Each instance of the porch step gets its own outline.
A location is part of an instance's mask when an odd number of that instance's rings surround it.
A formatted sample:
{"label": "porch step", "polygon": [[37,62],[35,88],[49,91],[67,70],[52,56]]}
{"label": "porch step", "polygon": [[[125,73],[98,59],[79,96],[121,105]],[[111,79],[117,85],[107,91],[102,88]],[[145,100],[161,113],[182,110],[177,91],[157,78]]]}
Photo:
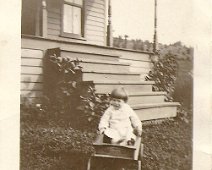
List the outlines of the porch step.
{"label": "porch step", "polygon": [[129,97],[128,103],[131,105],[140,104],[155,103],[160,103],[164,102],[165,96],[166,93],[164,92],[140,92],[142,93],[138,93],[130,94]]}
{"label": "porch step", "polygon": [[82,81],[99,81],[97,80],[106,81],[111,81],[115,80],[122,81],[136,81],[140,79],[140,74],[136,73],[129,73],[131,72],[125,73],[121,72],[118,70],[113,70],[99,71],[99,72],[94,69],[94,70],[83,69],[82,72]]}
{"label": "porch step", "polygon": [[110,81],[106,80],[108,81],[93,81],[95,85],[96,91],[98,93],[110,93],[114,88],[123,87],[131,94],[141,92],[151,92],[152,90],[152,85],[155,83],[152,81],[116,81]]}
{"label": "porch step", "polygon": [[121,73],[129,73],[129,68],[130,64],[128,63],[123,63],[116,61],[99,60],[88,59],[84,59],[80,61],[80,66],[84,67],[82,68],[84,69],[96,71],[109,71],[107,70],[117,71]]}
{"label": "porch step", "polygon": [[123,63],[130,63],[132,67],[140,67],[150,69],[152,69],[150,68],[154,65],[149,61],[144,61],[146,60],[143,61],[142,59],[138,60],[134,60],[122,58],[119,58],[119,61]]}
{"label": "porch step", "polygon": [[118,61],[118,60],[120,56],[115,54],[110,54],[104,53],[104,50],[102,53],[96,52],[92,52],[86,51],[88,52],[83,51],[71,50],[67,50],[59,48],[54,48],[52,49],[48,49],[47,52],[48,55],[56,54],[58,56],[67,57],[71,59],[77,59],[81,60],[86,59],[101,60],[112,61]]}
{"label": "porch step", "polygon": [[120,58],[119,61],[123,63],[125,63],[125,62],[130,64],[130,72],[139,72],[141,75],[141,79],[144,80],[146,75],[148,74],[151,69],[152,65],[153,66],[151,62],[149,61],[136,60],[132,60]]}
{"label": "porch step", "polygon": [[164,103],[159,103],[143,104],[131,105],[131,106],[137,114],[141,121],[157,119],[172,117],[175,117],[177,114],[177,106],[181,105],[180,104],[176,102],[162,102]]}
{"label": "porch step", "polygon": [[139,61],[150,61],[150,55],[154,54],[153,53],[147,52],[140,52],[132,50],[119,49],[118,48],[115,52],[120,55],[122,56],[119,58],[124,59]]}
{"label": "porch step", "polygon": [[130,71],[133,72],[138,72],[142,74],[148,74],[150,70],[150,69],[139,67],[130,67]]}
{"label": "porch step", "polygon": [[141,73],[140,76],[141,79],[139,79],[144,81],[146,77],[148,74],[149,73]]}

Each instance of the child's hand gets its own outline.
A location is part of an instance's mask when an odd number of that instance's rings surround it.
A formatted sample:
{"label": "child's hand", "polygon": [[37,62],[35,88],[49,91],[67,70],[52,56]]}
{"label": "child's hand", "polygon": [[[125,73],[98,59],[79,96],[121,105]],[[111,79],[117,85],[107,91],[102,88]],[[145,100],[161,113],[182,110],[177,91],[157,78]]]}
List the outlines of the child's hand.
{"label": "child's hand", "polygon": [[101,128],[100,130],[100,134],[104,134],[104,133],[106,129],[107,128]]}
{"label": "child's hand", "polygon": [[133,133],[137,136],[141,137],[142,133],[142,131],[137,127],[135,128],[134,129]]}

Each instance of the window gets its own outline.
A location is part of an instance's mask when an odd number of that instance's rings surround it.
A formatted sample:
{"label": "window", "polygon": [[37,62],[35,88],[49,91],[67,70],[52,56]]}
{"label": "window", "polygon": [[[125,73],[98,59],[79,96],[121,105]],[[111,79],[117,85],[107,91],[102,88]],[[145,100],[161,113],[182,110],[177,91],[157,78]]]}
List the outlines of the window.
{"label": "window", "polygon": [[79,38],[83,36],[83,31],[82,27],[83,25],[82,20],[83,4],[83,0],[64,0],[63,8],[62,23],[62,36],[66,36],[75,38]]}
{"label": "window", "polygon": [[21,27],[21,34],[29,35],[40,36],[41,36],[41,30],[42,20],[41,16],[40,7],[39,1],[35,0],[22,0],[22,6]]}

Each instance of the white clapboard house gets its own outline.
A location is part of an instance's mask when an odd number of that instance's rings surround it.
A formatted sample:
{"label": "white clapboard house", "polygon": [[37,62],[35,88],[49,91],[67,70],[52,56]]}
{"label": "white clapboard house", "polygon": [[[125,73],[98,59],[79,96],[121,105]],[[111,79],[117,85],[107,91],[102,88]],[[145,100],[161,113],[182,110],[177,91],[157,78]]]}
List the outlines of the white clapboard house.
{"label": "white clapboard house", "polygon": [[108,0],[22,0],[22,28],[21,51],[21,95],[26,97],[30,100],[35,100],[39,98],[44,94],[43,87],[44,82],[43,75],[43,59],[47,50],[56,48],[59,49],[60,56],[67,56],[73,59],[77,58],[82,60],[81,64],[83,67],[83,81],[93,81],[96,89],[98,93],[109,93],[114,87],[122,86],[126,88],[130,96],[129,103],[136,112],[142,121],[176,116],[177,103],[164,101],[165,96],[165,92],[152,92],[153,81],[145,81],[145,76],[149,71],[152,65],[151,60],[153,53],[114,48],[107,45],[111,40],[111,36],[107,36],[110,31],[107,31],[108,21]]}

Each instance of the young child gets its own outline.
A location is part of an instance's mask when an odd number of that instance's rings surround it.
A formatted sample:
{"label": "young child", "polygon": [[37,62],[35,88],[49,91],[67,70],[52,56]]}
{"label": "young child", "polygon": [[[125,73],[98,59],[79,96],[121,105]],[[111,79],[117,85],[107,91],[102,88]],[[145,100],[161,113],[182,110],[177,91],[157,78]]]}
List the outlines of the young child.
{"label": "young child", "polygon": [[134,145],[135,140],[137,136],[141,136],[142,130],[142,126],[141,122],[136,114],[132,109],[127,103],[128,97],[127,93],[124,88],[117,88],[112,91],[110,96],[111,98],[110,105],[108,109],[106,110],[101,119],[99,125],[99,129],[101,134],[104,134],[103,142],[106,143],[118,144],[123,145]]}

